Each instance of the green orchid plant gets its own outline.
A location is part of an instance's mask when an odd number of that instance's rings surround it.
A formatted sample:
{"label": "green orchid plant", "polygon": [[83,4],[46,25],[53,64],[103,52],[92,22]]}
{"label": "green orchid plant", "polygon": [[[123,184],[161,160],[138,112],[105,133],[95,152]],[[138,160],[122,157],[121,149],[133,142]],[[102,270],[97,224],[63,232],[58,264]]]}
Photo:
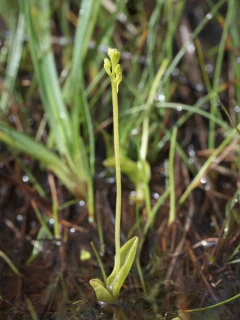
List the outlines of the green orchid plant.
{"label": "green orchid plant", "polygon": [[118,91],[119,85],[122,79],[122,71],[119,63],[120,57],[120,52],[115,49],[108,48],[108,54],[110,61],[108,58],[104,59],[104,67],[106,72],[110,78],[111,82],[112,92],[113,116],[114,134],[115,167],[116,169],[116,188],[117,192],[116,201],[115,234],[115,258],[113,272],[106,278],[104,282],[98,279],[93,279],[89,281],[94,290],[99,303],[116,303],[118,297],[122,286],[131,268],[135,258],[138,244],[138,238],[134,237],[126,242],[121,248],[120,243],[121,217],[121,170],[120,159],[119,136],[118,107]]}

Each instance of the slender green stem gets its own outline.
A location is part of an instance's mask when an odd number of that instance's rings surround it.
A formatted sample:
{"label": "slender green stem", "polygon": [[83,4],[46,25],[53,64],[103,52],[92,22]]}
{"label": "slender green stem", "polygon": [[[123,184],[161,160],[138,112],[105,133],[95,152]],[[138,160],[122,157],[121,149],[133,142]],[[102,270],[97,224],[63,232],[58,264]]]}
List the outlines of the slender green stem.
{"label": "slender green stem", "polygon": [[35,310],[31,300],[27,297],[25,297],[25,301],[30,312],[32,320],[38,320],[38,317]]}
{"label": "slender green stem", "polygon": [[1,249],[0,252],[0,257],[2,257],[8,265],[16,275],[21,276],[23,275],[19,272],[19,271],[15,266],[13,263],[8,257]]}
{"label": "slender green stem", "polygon": [[59,239],[60,238],[59,221],[58,211],[57,204],[55,199],[53,199],[53,203],[52,208],[53,212],[54,224],[54,235],[56,239]]}
{"label": "slender green stem", "polygon": [[[228,9],[224,24],[224,26],[218,52],[217,58],[213,83],[213,93],[217,92],[219,85],[219,81],[222,69],[223,57],[224,57],[226,42],[228,35],[229,29],[231,25],[232,17],[232,15],[234,11],[235,4],[235,0],[232,0],[228,1]],[[215,134],[216,136],[215,128],[215,124],[216,123],[211,120],[210,119],[209,128],[209,134],[208,145],[209,149],[210,149],[214,148],[215,144]],[[211,102],[211,108],[210,113],[215,116],[218,112],[217,103],[217,95],[213,95]]]}
{"label": "slender green stem", "polygon": [[177,127],[174,127],[171,139],[170,151],[169,158],[170,166],[169,171],[170,189],[170,211],[168,223],[169,227],[175,220],[175,214],[176,216],[175,209],[175,191],[174,172],[174,159],[176,142],[177,132]]}
{"label": "slender green stem", "polygon": [[114,147],[115,157],[116,179],[116,206],[115,229],[115,244],[116,256],[115,261],[117,270],[118,269],[120,269],[120,238],[121,210],[121,179],[120,158],[119,135],[118,109],[118,108],[117,85],[115,81],[115,79],[111,78],[112,92],[113,115],[114,137]]}
{"label": "slender green stem", "polygon": [[179,204],[183,204],[186,200],[190,193],[195,189],[198,184],[199,179],[205,174],[214,160],[224,149],[234,138],[236,135],[237,130],[232,130],[232,131],[215,150],[204,164],[192,181],[179,200]]}
{"label": "slender green stem", "polygon": [[168,64],[168,60],[165,59],[159,69],[155,78],[147,100],[146,107],[146,109],[143,124],[141,145],[140,152],[140,156],[141,160],[146,160],[147,151],[148,147],[149,131],[149,116],[152,104],[154,100],[155,95],[159,87],[160,82],[163,76]]}
{"label": "slender green stem", "polygon": [[33,200],[31,203],[37,217],[48,238],[51,239],[53,238],[53,236],[44,219],[44,218],[40,212],[35,202]]}
{"label": "slender green stem", "polygon": [[202,308],[194,309],[187,310],[183,310],[183,312],[189,312],[187,313],[194,312],[203,311],[215,308],[223,305],[232,301],[236,299],[239,299],[240,297],[240,293],[230,298],[216,304]]}
{"label": "slender green stem", "polygon": [[98,263],[100,267],[104,281],[105,284],[107,281],[107,279],[106,272],[105,272],[103,264],[97,250],[93,242],[91,242],[91,245],[93,249],[95,255],[98,261]]}

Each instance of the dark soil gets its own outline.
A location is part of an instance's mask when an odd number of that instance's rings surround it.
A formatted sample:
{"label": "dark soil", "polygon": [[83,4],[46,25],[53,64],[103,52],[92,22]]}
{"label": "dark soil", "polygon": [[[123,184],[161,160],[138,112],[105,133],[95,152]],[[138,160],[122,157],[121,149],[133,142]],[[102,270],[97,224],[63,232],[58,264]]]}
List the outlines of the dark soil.
{"label": "dark soil", "polygon": [[[239,242],[240,232],[236,225],[231,225],[228,234],[224,239],[220,226],[216,228],[212,222],[214,217],[211,210],[211,202],[214,198],[200,190],[195,192],[194,206],[189,202],[189,208],[181,208],[177,221],[169,231],[166,227],[168,204],[166,203],[157,216],[154,227],[145,240],[141,254],[141,263],[147,294],[143,292],[135,265],[122,291],[118,306],[109,306],[101,307],[97,305],[93,291],[87,282],[93,277],[101,277],[98,265],[91,248],[91,240],[99,249],[99,242],[95,225],[88,222],[87,209],[83,201],[71,206],[60,213],[62,238],[54,240],[36,239],[39,228],[31,203],[35,202],[42,212],[51,215],[51,203],[34,195],[34,191],[13,173],[19,170],[16,164],[9,173],[9,167],[14,161],[10,160],[1,169],[1,209],[0,246],[23,275],[22,277],[15,275],[4,261],[0,259],[0,285],[1,291],[0,314],[3,319],[31,319],[29,308],[26,298],[30,300],[40,319],[112,319],[114,313],[115,319],[157,319],[172,319],[179,308],[185,309],[210,305],[233,296],[239,292],[240,286],[239,264],[227,264],[229,257]],[[107,274],[111,271],[114,253],[114,215],[113,211],[115,194],[113,180],[96,178],[96,206],[101,216],[105,245],[102,258]],[[239,299],[213,311],[191,316],[191,319],[236,319],[240,313]],[[135,216],[134,204],[128,198],[131,188],[124,178],[125,191],[123,195],[123,242],[134,222]],[[31,255],[33,245],[37,240],[43,251],[27,266],[26,262]],[[151,185],[153,192],[153,200],[161,189],[161,181],[154,180],[154,173]],[[79,255],[83,249],[91,252],[92,258],[82,262]],[[62,200],[69,196],[59,184],[58,190]],[[187,224],[187,217],[193,214],[189,231],[183,232]],[[228,189],[229,197],[232,191]],[[221,200],[222,206],[225,200]],[[154,171],[158,171],[157,166]]]}

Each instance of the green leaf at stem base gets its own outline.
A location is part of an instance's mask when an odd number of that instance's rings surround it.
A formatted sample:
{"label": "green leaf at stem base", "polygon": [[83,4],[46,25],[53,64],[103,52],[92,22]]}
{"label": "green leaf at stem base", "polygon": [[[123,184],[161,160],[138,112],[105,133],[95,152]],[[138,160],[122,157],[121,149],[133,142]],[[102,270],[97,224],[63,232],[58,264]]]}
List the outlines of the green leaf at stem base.
{"label": "green leaf at stem base", "polygon": [[120,290],[125,280],[128,275],[131,268],[136,255],[137,248],[138,244],[138,237],[133,237],[121,247],[120,252],[120,267],[121,268],[117,269],[115,264],[113,271],[107,279],[106,286],[102,281],[98,279],[94,279],[90,280],[90,284],[93,288],[97,297],[98,302],[112,303],[116,303],[116,301],[119,295]]}

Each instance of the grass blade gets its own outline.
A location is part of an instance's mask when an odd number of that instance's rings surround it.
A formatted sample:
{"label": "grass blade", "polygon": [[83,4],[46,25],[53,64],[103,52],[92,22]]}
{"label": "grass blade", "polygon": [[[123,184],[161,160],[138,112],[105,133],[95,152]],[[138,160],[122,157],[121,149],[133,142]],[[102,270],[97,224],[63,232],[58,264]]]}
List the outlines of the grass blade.
{"label": "grass blade", "polygon": [[57,155],[50,151],[43,145],[22,133],[19,132],[0,121],[0,140],[4,142],[16,151],[21,151],[40,161],[43,166],[53,172],[62,182],[71,193],[80,198],[86,198],[86,186],[78,177],[75,173],[71,171],[68,167]]}
{"label": "grass blade", "polygon": [[[18,22],[16,28],[16,32],[15,36],[11,39],[11,45],[6,72],[5,81],[4,80],[4,85],[9,93],[13,95],[14,87],[19,67],[22,52],[23,44],[24,37],[25,25],[24,17],[22,13],[19,14]],[[8,93],[4,92],[2,93],[0,104],[0,113],[6,114],[8,111]]]}
{"label": "grass blade", "polygon": [[21,276],[23,275],[19,272],[19,271],[14,265],[13,263],[5,253],[1,250],[0,251],[0,258],[1,256],[4,260],[9,266],[16,275]]}
{"label": "grass blade", "polygon": [[61,91],[59,83],[51,44],[50,23],[50,9],[48,0],[44,0],[40,2],[35,0],[21,0],[21,6],[23,10],[26,21],[26,27],[29,39],[29,45],[33,64],[40,91],[41,97],[46,114],[47,113],[51,129],[54,134],[56,144],[60,153],[68,158],[72,151],[72,131],[69,116],[66,107],[63,102]]}

